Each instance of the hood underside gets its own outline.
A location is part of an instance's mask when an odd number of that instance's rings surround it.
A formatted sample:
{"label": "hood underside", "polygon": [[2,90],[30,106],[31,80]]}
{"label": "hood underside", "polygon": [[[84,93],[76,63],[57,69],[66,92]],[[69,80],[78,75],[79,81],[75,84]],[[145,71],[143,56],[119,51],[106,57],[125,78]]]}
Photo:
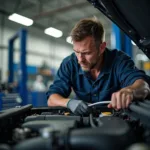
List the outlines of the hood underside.
{"label": "hood underside", "polygon": [[150,58],[150,14],[150,0],[87,0],[99,10],[106,16],[122,29],[136,44],[147,56],[148,57]]}

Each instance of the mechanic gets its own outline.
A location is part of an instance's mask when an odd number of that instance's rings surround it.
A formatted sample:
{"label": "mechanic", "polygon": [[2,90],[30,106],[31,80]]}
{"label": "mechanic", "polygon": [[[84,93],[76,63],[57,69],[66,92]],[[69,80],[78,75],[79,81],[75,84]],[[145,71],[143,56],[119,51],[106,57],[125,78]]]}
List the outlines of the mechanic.
{"label": "mechanic", "polygon": [[[80,20],[71,31],[71,35],[73,43],[73,48],[74,52],[69,56],[65,58],[61,64],[56,76],[54,82],[50,87],[47,93],[48,102],[48,106],[61,106],[69,108],[73,113],[79,115],[88,114],[89,110],[88,103],[92,103],[96,102],[101,101],[111,100],[110,105],[109,103],[107,107],[116,109],[127,108],[133,100],[142,100],[146,98],[149,94],[150,89],[147,82],[147,78],[144,71],[140,70],[136,68],[134,63],[129,56],[121,51],[115,50],[110,50],[106,47],[106,43],[104,40],[104,29],[101,23],[97,18],[93,17]],[[70,94],[72,89],[73,89],[76,95],[76,99],[72,99],[68,98]]]}

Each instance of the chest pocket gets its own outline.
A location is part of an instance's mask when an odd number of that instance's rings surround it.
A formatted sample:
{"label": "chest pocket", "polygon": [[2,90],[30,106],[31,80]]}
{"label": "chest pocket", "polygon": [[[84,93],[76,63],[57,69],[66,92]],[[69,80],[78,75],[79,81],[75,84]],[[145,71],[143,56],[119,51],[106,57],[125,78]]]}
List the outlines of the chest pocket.
{"label": "chest pocket", "polygon": [[119,89],[119,87],[117,86],[115,86],[107,90],[101,91],[99,94],[99,99],[100,101],[104,101],[111,100],[111,96],[115,91],[116,93]]}
{"label": "chest pocket", "polygon": [[91,102],[91,96],[90,92],[87,92],[75,91],[76,97],[75,98],[79,100],[82,100],[86,102]]}

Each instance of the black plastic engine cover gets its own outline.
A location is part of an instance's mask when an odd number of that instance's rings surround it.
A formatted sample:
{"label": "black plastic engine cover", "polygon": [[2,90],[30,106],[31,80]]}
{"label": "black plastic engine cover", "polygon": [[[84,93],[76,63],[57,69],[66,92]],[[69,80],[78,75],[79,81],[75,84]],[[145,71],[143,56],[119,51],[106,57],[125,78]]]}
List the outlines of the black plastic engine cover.
{"label": "black plastic engine cover", "polygon": [[37,120],[35,121],[30,121],[23,124],[22,125],[23,128],[28,128],[32,130],[33,131],[38,131],[43,128],[47,127],[51,127],[53,131],[62,131],[66,130],[70,128],[74,128],[78,125],[77,124],[75,120],[39,120],[39,121]]}
{"label": "black plastic engine cover", "polygon": [[79,116],[71,116],[57,115],[39,115],[35,116],[30,116],[26,117],[24,121],[26,122],[30,121],[41,120],[75,120],[79,122],[81,121],[81,117]]}
{"label": "black plastic engine cover", "polygon": [[127,132],[131,130],[131,129],[128,124],[127,122],[120,118],[119,117],[105,116],[106,117],[102,117],[97,119],[98,125],[100,128],[102,133],[112,135],[110,134],[115,135],[117,135],[129,133]]}
{"label": "black plastic engine cover", "polygon": [[84,149],[89,150],[93,149],[96,150],[122,150],[124,149],[131,144],[134,143],[136,138],[135,137],[129,126],[126,122],[119,118],[115,117],[103,117],[97,120],[99,120],[99,127],[95,128],[89,128],[83,129],[73,130],[70,135],[69,142],[71,149],[76,150]]}

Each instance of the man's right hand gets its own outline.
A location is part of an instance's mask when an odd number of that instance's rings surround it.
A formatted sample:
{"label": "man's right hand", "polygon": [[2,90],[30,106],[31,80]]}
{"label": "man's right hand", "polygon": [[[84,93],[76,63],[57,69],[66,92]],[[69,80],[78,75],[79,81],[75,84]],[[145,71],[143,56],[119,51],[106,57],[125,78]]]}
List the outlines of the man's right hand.
{"label": "man's right hand", "polygon": [[89,108],[87,104],[81,100],[76,100],[70,99],[67,104],[67,108],[69,108],[74,114],[79,115],[88,115],[90,113]]}

